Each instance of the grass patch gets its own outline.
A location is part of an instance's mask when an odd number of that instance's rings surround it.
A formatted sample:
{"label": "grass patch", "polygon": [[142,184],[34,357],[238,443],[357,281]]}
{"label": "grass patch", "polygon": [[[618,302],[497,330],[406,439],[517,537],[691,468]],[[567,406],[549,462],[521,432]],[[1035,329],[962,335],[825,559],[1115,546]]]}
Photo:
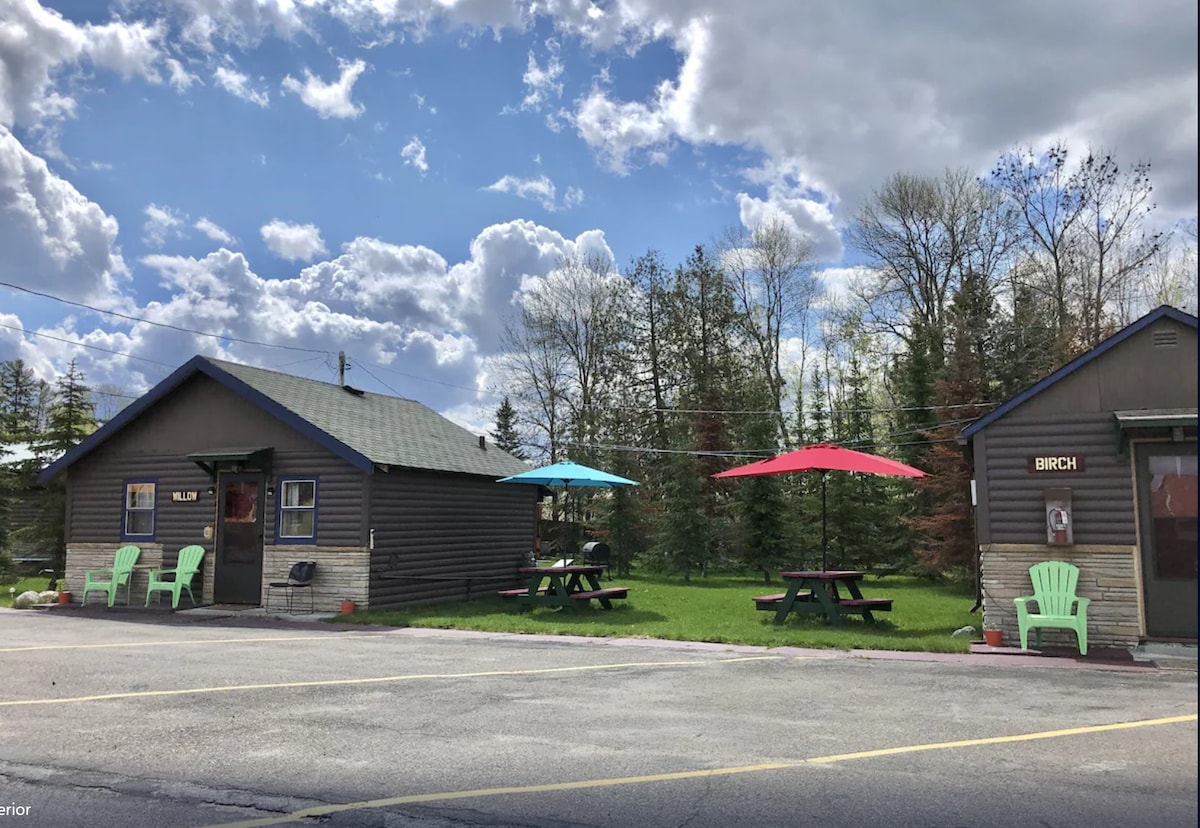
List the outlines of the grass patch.
{"label": "grass patch", "polygon": [[950,633],[965,625],[980,627],[981,618],[968,612],[975,601],[971,588],[927,582],[897,575],[878,580],[869,576],[861,583],[864,596],[893,598],[893,612],[877,613],[875,626],[852,617],[843,628],[833,628],[817,617],[791,615],[784,625],[775,626],[772,613],[756,610],[752,597],[786,590],[786,583],[779,579],[765,586],[760,578],[728,576],[712,577],[685,584],[665,576],[639,574],[614,580],[613,584],[630,587],[629,599],[614,602],[614,610],[604,611],[597,606],[563,611],[543,607],[519,613],[516,602],[493,596],[468,602],[456,601],[397,611],[365,611],[335,618],[339,622],[391,626],[525,633],[668,639],[768,646],[944,652],[968,652],[969,637],[951,638]]}

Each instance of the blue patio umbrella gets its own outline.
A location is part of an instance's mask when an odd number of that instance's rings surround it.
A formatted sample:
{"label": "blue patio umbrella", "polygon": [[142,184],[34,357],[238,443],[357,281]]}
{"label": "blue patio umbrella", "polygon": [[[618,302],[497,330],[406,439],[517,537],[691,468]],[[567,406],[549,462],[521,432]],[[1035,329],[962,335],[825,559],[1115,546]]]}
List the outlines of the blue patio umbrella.
{"label": "blue patio umbrella", "polygon": [[568,461],[564,461],[500,479],[501,483],[522,483],[548,486],[561,486],[565,488],[578,487],[611,487],[640,484],[635,481],[580,464]]}
{"label": "blue patio umbrella", "polygon": [[569,461],[564,461],[500,479],[500,483],[520,483],[538,485],[549,487],[563,487],[569,495],[569,489],[578,487],[609,488],[624,486],[638,486],[638,482],[587,466]]}

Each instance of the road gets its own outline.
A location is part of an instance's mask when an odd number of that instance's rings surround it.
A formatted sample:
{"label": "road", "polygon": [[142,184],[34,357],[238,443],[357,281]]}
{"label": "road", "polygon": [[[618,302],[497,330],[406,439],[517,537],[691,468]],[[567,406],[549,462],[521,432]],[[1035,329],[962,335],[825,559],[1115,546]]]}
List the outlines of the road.
{"label": "road", "polygon": [[845,654],[642,642],[621,643],[408,630],[339,629],[325,625],[241,625],[222,622],[149,624],[143,619],[0,609],[0,826],[236,826],[299,825],[445,828],[471,826],[726,828],[730,826],[1035,826],[1069,828],[1108,825],[1194,828],[1197,823],[1197,684],[1195,672],[1147,669],[1120,671],[986,663],[969,658],[934,661],[849,657]]}

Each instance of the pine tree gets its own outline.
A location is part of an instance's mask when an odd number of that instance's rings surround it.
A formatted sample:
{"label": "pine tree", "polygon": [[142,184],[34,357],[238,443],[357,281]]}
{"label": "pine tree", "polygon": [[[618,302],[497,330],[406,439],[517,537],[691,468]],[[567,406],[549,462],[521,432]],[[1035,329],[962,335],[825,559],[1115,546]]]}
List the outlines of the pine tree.
{"label": "pine tree", "polygon": [[[34,447],[40,461],[45,464],[57,459],[94,431],[96,426],[90,389],[84,383],[84,376],[72,359],[66,372],[56,383],[54,401],[49,413],[48,427],[36,442]],[[63,572],[65,565],[65,521],[66,487],[64,476],[60,475],[45,486],[38,520],[29,530],[29,539],[34,545],[38,553],[48,556],[56,573]]]}
{"label": "pine tree", "polygon": [[984,384],[971,343],[969,324],[964,318],[956,326],[947,379],[935,383],[934,392],[940,405],[941,427],[925,432],[925,438],[931,442],[922,465],[929,475],[916,481],[916,488],[932,506],[927,511],[912,516],[907,522],[918,534],[917,556],[919,565],[929,574],[947,574],[965,581],[973,574],[976,555],[973,511],[969,496],[971,473],[967,458],[955,439],[962,426],[962,419],[980,416],[985,410],[969,404],[981,401]]}
{"label": "pine tree", "polygon": [[[656,540],[654,551],[659,565],[667,571],[681,573],[685,582],[690,582],[693,570],[704,567],[715,534],[713,524],[706,514],[706,479],[696,458],[683,450],[670,455],[664,474],[661,508],[657,515]],[[688,438],[678,442],[679,446],[691,443]]]}
{"label": "pine tree", "polygon": [[[779,475],[745,477],[737,481],[737,536],[739,551],[738,559],[746,567],[762,574],[764,583],[770,583],[773,572],[783,569],[794,549],[794,542],[786,517],[788,510],[786,505],[785,482]],[[760,431],[765,435],[775,436],[776,425],[773,419],[765,422]]]}
{"label": "pine tree", "polygon": [[37,405],[38,401],[38,384],[31,369],[26,367],[20,359],[0,362],[0,442],[27,442],[32,440],[38,429]]}
{"label": "pine tree", "polygon": [[527,455],[522,446],[522,442],[516,428],[517,418],[516,409],[512,406],[509,396],[505,395],[495,414],[495,429],[490,435],[497,447],[511,454],[519,459],[527,459]]}

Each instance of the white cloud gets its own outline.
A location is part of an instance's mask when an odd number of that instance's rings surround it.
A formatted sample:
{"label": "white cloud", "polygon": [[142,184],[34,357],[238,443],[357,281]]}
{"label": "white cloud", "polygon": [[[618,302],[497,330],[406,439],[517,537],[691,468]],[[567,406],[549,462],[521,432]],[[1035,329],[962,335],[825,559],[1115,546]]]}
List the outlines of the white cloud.
{"label": "white cloud", "polygon": [[818,280],[824,285],[826,296],[833,300],[837,300],[849,296],[849,289],[852,284],[869,272],[868,268],[857,266],[853,267],[838,267],[826,268],[815,273]]}
{"label": "white cloud", "polygon": [[303,83],[289,75],[284,78],[281,85],[284,90],[298,95],[303,103],[318,113],[322,119],[334,118],[353,119],[361,115],[365,109],[361,104],[355,104],[351,99],[354,84],[367,68],[367,64],[361,59],[350,61],[339,59],[340,75],[336,81],[325,82],[305,68],[304,73],[305,78]]}
{"label": "white cloud", "polygon": [[781,187],[773,185],[768,188],[769,196],[765,201],[742,192],[737,194],[740,222],[751,231],[773,221],[779,221],[795,234],[808,239],[814,259],[819,262],[839,261],[843,254],[842,242],[832,213],[826,204],[800,194],[791,194]]}
{"label": "white cloud", "polygon": [[150,247],[162,247],[170,237],[182,237],[182,229],[186,221],[186,216],[171,208],[151,203],[143,210],[147,218],[143,227],[143,240]]}
{"label": "white cloud", "polygon": [[537,111],[552,98],[557,99],[562,98],[563,84],[561,77],[563,73],[563,66],[559,57],[560,47],[555,39],[547,39],[546,46],[548,54],[544,67],[539,64],[533,51],[529,51],[527,66],[522,79],[527,91],[521,103],[521,109]]}
{"label": "white cloud", "polygon": [[49,169],[45,161],[29,152],[6,127],[0,125],[0,252],[0,277],[5,281],[41,289],[74,299],[102,300],[108,305],[119,281],[128,272],[116,243],[118,232],[118,221]]}
{"label": "white cloud", "polygon": [[161,43],[167,30],[161,20],[150,23],[142,21],[126,22],[119,20],[100,25],[88,25],[84,27],[87,42],[84,51],[94,64],[113,70],[126,79],[136,76],[141,76],[155,81],[159,79],[154,67],[161,56]]}
{"label": "white cloud", "polygon": [[538,202],[547,211],[554,212],[560,209],[568,209],[582,203],[584,194],[579,187],[569,187],[564,197],[561,206],[556,200],[556,186],[550,178],[544,174],[535,178],[524,179],[511,175],[506,175],[483,189],[489,191],[510,194],[522,198]]}
{"label": "white cloud", "polygon": [[195,83],[202,83],[196,75],[189,72],[180,60],[173,58],[168,58],[165,61],[169,74],[168,78],[170,85],[178,91],[182,92],[187,90]]}
{"label": "white cloud", "polygon": [[313,224],[294,224],[275,219],[260,228],[261,235],[268,248],[281,258],[290,261],[309,261],[328,252],[318,228]]}
{"label": "white cloud", "polygon": [[426,158],[426,148],[420,140],[414,136],[402,149],[400,154],[403,159],[405,164],[413,167],[423,174],[427,172],[429,168]]}
{"label": "white cloud", "polygon": [[268,91],[253,89],[249,76],[232,67],[220,66],[213,71],[213,79],[217,85],[236,97],[262,107],[268,106],[270,100]]}
{"label": "white cloud", "polygon": [[233,235],[206,217],[203,217],[195,222],[194,227],[210,239],[225,245],[232,244],[235,240]]}
{"label": "white cloud", "polygon": [[601,51],[620,45],[631,51],[652,40],[667,44],[676,51],[680,66],[646,97],[623,98],[602,81],[574,104],[573,123],[579,135],[611,169],[621,174],[670,154],[678,144],[738,147],[761,151],[772,166],[794,165],[811,183],[813,200],[850,212],[893,171],[936,174],[949,165],[965,164],[982,172],[1012,145],[1077,134],[1096,146],[1113,147],[1123,159],[1153,158],[1160,205],[1194,214],[1197,187],[1195,3],[1170,0],[1137,10],[1117,0],[1091,5],[1086,15],[1076,3],[969,6],[947,15],[942,7],[921,5],[883,10],[867,2],[825,6],[816,17],[812,5],[788,0],[764,0],[736,5],[718,0],[613,0],[594,20],[570,0],[548,1],[561,37],[577,35]]}
{"label": "white cloud", "polygon": [[251,2],[239,0],[172,0],[171,4],[183,15],[182,30],[183,39],[205,51],[213,52],[216,41],[225,41],[241,47],[254,46],[269,34],[286,40],[309,29],[305,14],[316,9],[321,5],[304,0],[255,0]]}
{"label": "white cloud", "polygon": [[0,18],[0,125],[37,124],[74,114],[76,103],[70,95],[55,87],[54,77],[61,67],[77,64],[86,59],[99,68],[115,71],[124,78],[140,75],[150,80],[158,80],[155,64],[159,60],[164,31],[160,23],[114,21],[100,25],[88,24],[78,25],[63,18],[59,12],[45,8],[35,0],[3,0]]}

